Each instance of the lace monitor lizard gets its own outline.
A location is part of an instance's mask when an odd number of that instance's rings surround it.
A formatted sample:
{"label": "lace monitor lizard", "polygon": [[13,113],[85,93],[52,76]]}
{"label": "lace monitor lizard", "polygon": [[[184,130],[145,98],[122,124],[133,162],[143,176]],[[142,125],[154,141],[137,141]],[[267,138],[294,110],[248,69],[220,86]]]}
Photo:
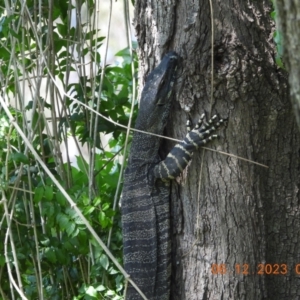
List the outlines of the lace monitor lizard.
{"label": "lace monitor lizard", "polygon": [[[170,217],[169,200],[170,181],[180,174],[191,159],[193,152],[208,141],[218,136],[211,134],[223,121],[214,116],[209,122],[201,126],[204,115],[194,130],[188,132],[185,138],[173,148],[164,160],[159,158],[160,137],[138,132],[134,132],[128,164],[125,172],[121,206],[122,214],[123,241],[124,249],[124,266],[126,271],[143,292],[149,300],[165,300],[169,299],[170,290],[171,254]],[[172,51],[165,55],[161,62],[148,76],[141,96],[140,107],[135,128],[143,131],[162,135],[166,124],[170,109],[173,89],[179,57],[176,53]],[[142,299],[135,289],[129,284],[126,299]]]}

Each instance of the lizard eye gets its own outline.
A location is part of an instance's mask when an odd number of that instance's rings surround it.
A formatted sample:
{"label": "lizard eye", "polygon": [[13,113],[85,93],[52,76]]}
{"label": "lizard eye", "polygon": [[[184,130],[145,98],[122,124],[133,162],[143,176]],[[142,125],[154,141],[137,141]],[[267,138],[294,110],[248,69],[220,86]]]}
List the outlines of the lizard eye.
{"label": "lizard eye", "polygon": [[178,59],[177,58],[176,56],[171,56],[170,58],[170,62],[172,62]]}

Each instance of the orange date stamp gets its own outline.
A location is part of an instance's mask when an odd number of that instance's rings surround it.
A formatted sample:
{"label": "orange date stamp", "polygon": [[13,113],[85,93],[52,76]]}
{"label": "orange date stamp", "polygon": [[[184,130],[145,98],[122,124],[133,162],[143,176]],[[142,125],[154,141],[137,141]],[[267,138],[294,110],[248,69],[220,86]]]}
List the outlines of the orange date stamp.
{"label": "orange date stamp", "polygon": [[274,264],[266,263],[260,263],[254,266],[250,266],[250,265],[246,263],[240,264],[235,264],[232,268],[226,264],[220,263],[222,264],[211,264],[211,273],[214,275],[224,275],[228,274],[241,275],[247,276],[248,275],[285,275],[292,271],[295,275],[300,275],[300,264],[295,264],[289,268],[287,264],[283,263],[279,264],[275,263]]}

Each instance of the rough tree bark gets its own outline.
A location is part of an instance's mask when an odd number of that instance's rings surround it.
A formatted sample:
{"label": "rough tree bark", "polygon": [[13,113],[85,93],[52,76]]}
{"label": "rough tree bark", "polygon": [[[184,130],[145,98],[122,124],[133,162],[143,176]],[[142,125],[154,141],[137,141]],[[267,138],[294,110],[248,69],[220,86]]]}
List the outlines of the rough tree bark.
{"label": "rough tree bark", "polygon": [[[267,168],[214,152],[201,150],[196,154],[184,175],[173,183],[171,196],[173,239],[172,299],[296,299],[300,293],[300,280],[294,269],[300,261],[298,248],[300,231],[299,214],[299,177],[300,171],[299,156],[300,142],[289,99],[286,79],[277,67],[274,59],[273,24],[270,18],[271,1],[213,0],[213,17],[215,29],[214,46],[214,65],[213,102],[210,101],[211,80],[211,25],[209,0],[192,1],[170,0],[137,0],[135,18],[141,65],[141,74],[147,74],[166,51],[175,50],[182,56],[181,68],[176,89],[176,97],[165,135],[182,139],[186,132],[186,121],[189,116],[195,123],[204,110],[209,114],[211,107],[213,113],[217,112],[224,118],[229,118],[228,127],[221,132],[222,138],[210,147],[267,165]],[[166,154],[174,144],[164,141],[162,149]],[[300,273],[300,265],[296,271]]]}
{"label": "rough tree bark", "polygon": [[294,111],[299,129],[300,127],[300,84],[299,86],[300,78],[300,38],[299,40],[300,32],[300,2],[296,0],[276,0],[277,14],[278,27],[283,37],[283,45],[284,61],[285,65],[289,72],[290,95],[292,102]]}

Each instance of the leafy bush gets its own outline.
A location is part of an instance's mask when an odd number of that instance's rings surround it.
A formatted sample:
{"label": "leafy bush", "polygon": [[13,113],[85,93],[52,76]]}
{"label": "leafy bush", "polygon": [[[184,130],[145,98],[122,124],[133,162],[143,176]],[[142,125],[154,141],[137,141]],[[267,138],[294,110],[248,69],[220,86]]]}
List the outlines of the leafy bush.
{"label": "leafy bush", "polygon": [[[40,158],[66,191],[102,240],[107,243],[109,230],[113,229],[111,237],[110,248],[117,260],[122,264],[122,241],[119,211],[113,209],[120,169],[120,152],[124,147],[126,132],[115,123],[127,126],[132,106],[134,92],[133,75],[137,68],[136,55],[133,62],[128,48],[116,54],[122,59],[120,64],[99,67],[101,58],[98,50],[104,41],[97,30],[87,26],[71,27],[68,20],[72,7],[70,2],[54,1],[51,21],[46,5],[41,14],[32,1],[27,1],[26,10],[16,4],[10,16],[7,9],[0,8],[0,79],[2,83],[2,92],[6,101],[1,102],[0,115],[0,191],[1,195],[0,214],[0,271],[0,299],[19,298],[18,293],[23,294],[29,299],[121,299],[124,281],[123,276],[99,245],[63,194],[37,161],[35,154],[27,149],[30,142]],[[81,154],[77,156],[76,167],[72,166],[69,157],[64,164],[60,150],[61,144],[68,146],[68,138],[74,138],[79,144],[87,146],[90,151],[95,153],[93,171]],[[100,134],[110,134],[108,148],[103,145]],[[87,76],[84,62],[88,59],[93,71]],[[42,95],[40,85],[47,81],[47,95]],[[77,73],[78,82],[70,82],[70,72]],[[87,1],[89,16],[93,13],[93,1]],[[108,119],[99,117],[97,124],[92,108]],[[30,87],[25,91],[23,87],[24,81]],[[15,127],[22,129],[24,137]],[[24,101],[31,94],[31,101]],[[21,26],[26,20],[28,26]],[[10,120],[8,110],[14,119]],[[59,22],[50,23],[59,18]],[[9,106],[9,101],[15,105]]]}

